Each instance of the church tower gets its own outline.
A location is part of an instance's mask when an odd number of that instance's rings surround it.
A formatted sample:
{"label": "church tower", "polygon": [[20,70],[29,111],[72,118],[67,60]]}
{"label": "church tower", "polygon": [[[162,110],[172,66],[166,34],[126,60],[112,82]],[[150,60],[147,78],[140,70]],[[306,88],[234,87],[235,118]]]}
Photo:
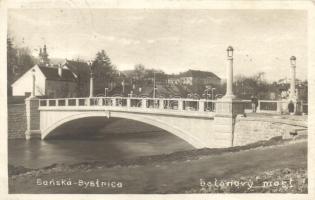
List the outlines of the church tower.
{"label": "church tower", "polygon": [[44,66],[48,66],[49,64],[49,60],[46,46],[45,44],[43,50],[41,47],[40,49],[39,56],[39,60],[40,64]]}

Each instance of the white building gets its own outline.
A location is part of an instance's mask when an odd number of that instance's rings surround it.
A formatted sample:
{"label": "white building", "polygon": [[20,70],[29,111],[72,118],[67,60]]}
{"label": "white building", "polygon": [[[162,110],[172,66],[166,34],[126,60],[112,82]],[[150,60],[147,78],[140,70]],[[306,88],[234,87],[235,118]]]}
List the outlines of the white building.
{"label": "white building", "polygon": [[43,96],[55,98],[56,97],[72,97],[76,96],[77,90],[76,75],[66,68],[61,66],[57,67],[51,67],[35,65],[35,66],[31,68],[26,72],[17,80],[12,84],[12,96],[28,96],[31,94],[33,85],[33,73],[35,76],[35,96]]}
{"label": "white building", "polygon": [[168,78],[168,84],[179,84],[195,86],[197,85],[206,86],[210,86],[208,85],[215,86],[220,85],[221,81],[221,80],[218,76],[213,73],[208,71],[193,70],[189,70],[185,72],[183,72],[177,75],[173,75]]}

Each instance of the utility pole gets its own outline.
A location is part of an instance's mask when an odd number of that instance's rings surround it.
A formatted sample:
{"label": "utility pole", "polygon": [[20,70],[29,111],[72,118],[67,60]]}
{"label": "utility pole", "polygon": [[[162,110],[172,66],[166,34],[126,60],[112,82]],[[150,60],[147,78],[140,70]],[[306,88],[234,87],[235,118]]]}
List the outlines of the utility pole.
{"label": "utility pole", "polygon": [[35,97],[36,96],[35,93],[35,83],[36,79],[35,74],[35,70],[33,67],[32,72],[32,90],[31,97]]}
{"label": "utility pole", "polygon": [[92,61],[88,61],[90,62],[88,63],[90,68],[90,93],[89,97],[93,97],[94,95],[94,91],[93,93],[94,87],[93,72]]}
{"label": "utility pole", "polygon": [[156,98],[156,79],[155,81],[156,77],[155,74],[157,73],[155,72],[154,71],[154,75],[153,84],[154,85],[153,92],[153,98]]}
{"label": "utility pole", "polygon": [[108,88],[105,88],[105,91],[104,96],[107,97]]}

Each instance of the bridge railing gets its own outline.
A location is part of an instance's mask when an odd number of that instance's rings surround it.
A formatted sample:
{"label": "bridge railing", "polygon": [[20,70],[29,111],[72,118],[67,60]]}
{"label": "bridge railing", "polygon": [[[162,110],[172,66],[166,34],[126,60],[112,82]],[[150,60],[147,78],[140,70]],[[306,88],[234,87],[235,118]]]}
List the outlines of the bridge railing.
{"label": "bridge railing", "polygon": [[278,107],[282,106],[280,104],[281,102],[280,101],[264,100],[260,100],[259,99],[258,104],[259,111],[270,112],[276,112],[278,111]]}
{"label": "bridge railing", "polygon": [[[258,104],[256,112],[261,113],[281,113],[285,110],[287,105],[287,101],[277,100],[258,100]],[[245,108],[245,112],[252,112],[252,104],[251,100],[244,100]]]}
{"label": "bridge railing", "polygon": [[94,97],[90,98],[71,98],[49,99],[40,99],[40,107],[78,107],[87,106],[91,107],[96,106],[124,107],[133,108],[152,109],[175,110],[182,111],[186,111],[213,112],[215,109],[215,100],[197,99],[170,98],[152,98],[130,97]]}
{"label": "bridge railing", "polygon": [[308,103],[306,102],[302,102],[302,113],[307,114],[308,114]]}
{"label": "bridge railing", "polygon": [[[216,100],[199,99],[177,98],[153,98],[131,97],[95,97],[87,98],[84,97],[80,98],[71,98],[49,99],[40,99],[40,108],[49,107],[105,107],[114,107],[119,108],[123,107],[128,108],[133,108],[157,110],[157,109],[164,110],[190,111],[195,112],[214,112],[216,107]],[[265,113],[282,113],[286,109],[287,105],[287,101],[267,100],[259,100],[257,110],[256,112]],[[250,100],[241,100],[244,104],[245,110],[246,113],[252,112],[252,104]],[[307,113],[307,103],[302,103],[301,106],[302,112]]]}

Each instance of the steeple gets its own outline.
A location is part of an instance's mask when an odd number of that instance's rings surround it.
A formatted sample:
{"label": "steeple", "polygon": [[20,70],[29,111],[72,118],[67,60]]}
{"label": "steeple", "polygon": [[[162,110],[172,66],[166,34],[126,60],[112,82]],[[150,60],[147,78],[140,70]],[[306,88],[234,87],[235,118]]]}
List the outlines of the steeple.
{"label": "steeple", "polygon": [[40,48],[39,56],[41,59],[42,55],[42,48]]}
{"label": "steeple", "polygon": [[49,61],[48,57],[47,48],[45,44],[43,48],[44,49],[40,48],[39,58],[40,62],[40,64],[45,66],[49,65]]}
{"label": "steeple", "polygon": [[43,51],[43,55],[47,56],[45,55],[47,55],[48,57],[46,45],[44,45]]}

